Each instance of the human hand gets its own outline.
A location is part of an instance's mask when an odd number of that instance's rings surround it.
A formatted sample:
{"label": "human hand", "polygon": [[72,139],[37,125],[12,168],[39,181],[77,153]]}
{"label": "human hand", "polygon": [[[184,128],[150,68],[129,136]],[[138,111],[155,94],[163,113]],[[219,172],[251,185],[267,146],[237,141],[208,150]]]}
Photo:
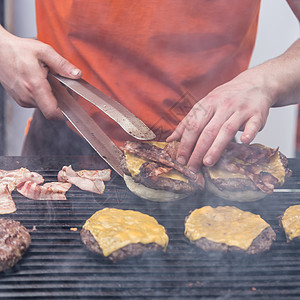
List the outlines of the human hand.
{"label": "human hand", "polygon": [[272,96],[270,90],[265,83],[265,79],[260,72],[253,69],[249,69],[230,81],[218,87],[211,92],[197,103],[180,123],[172,134],[167,139],[167,143],[176,140],[180,140],[180,145],[177,154],[177,159],[180,163],[187,164],[191,170],[195,171],[200,169],[202,165],[211,166],[217,162],[226,146],[235,136],[238,130],[244,131],[241,137],[241,142],[249,144],[264,126],[266,122],[269,110],[272,104]]}
{"label": "human hand", "polygon": [[62,114],[57,105],[57,102],[51,91],[51,87],[47,79],[48,72],[56,73],[66,77],[76,79],[81,77],[81,71],[57,53],[52,47],[37,40],[17,37],[9,33],[0,26],[0,81],[3,86],[10,95],[20,106],[28,108],[38,107],[47,119],[59,119],[63,118]]}

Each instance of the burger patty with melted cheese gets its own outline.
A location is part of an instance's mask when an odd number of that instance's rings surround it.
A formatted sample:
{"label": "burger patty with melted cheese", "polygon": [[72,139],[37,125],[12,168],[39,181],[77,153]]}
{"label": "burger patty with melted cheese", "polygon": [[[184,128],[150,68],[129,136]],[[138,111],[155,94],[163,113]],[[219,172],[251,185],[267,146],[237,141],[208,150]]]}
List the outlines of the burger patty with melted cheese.
{"label": "burger patty with melted cheese", "polygon": [[[139,183],[147,187],[159,190],[163,190],[170,191],[177,193],[189,194],[194,192],[200,188],[191,183],[188,177],[173,168],[169,168],[168,172],[164,172],[156,176],[150,176],[143,171],[149,163],[154,163],[145,158],[141,157],[137,154],[124,150],[124,155],[122,163],[122,168],[125,174],[131,176],[135,182]],[[150,142],[144,142],[153,145],[161,149],[163,149],[169,144],[165,142],[160,142],[152,141]]]}
{"label": "burger patty with melted cheese", "polygon": [[232,206],[221,206],[214,208],[210,206],[206,206],[195,210],[186,218],[185,227],[185,236],[193,243],[207,252],[212,251],[220,251],[224,252],[231,251],[235,251],[244,252],[248,254],[254,254],[269,250],[273,241],[275,240],[276,236],[275,232],[268,223],[264,221],[261,217],[250,212],[244,211]]}
{"label": "burger patty with melted cheese", "polygon": [[105,208],[98,211],[86,221],[81,232],[81,238],[83,242],[91,251],[104,256],[113,261],[121,260],[132,256],[136,256],[145,252],[162,251],[166,251],[169,239],[164,227],[157,222],[155,218],[137,211],[129,210],[124,210],[113,208]]}
{"label": "burger patty with melted cheese", "polygon": [[291,171],[288,167],[288,159],[277,149],[273,149],[260,144],[253,144],[249,145],[234,143],[230,143],[223,153],[217,164],[211,167],[204,167],[204,173],[206,181],[206,188],[213,193],[225,199],[239,201],[252,201],[260,199],[264,197],[268,194],[272,194],[274,189],[283,185],[287,177],[291,176]]}
{"label": "burger patty with melted cheese", "polygon": [[287,208],[283,214],[280,218],[280,222],[282,227],[284,230],[286,236],[287,242],[291,242],[293,240],[300,240],[300,205],[295,205]]}

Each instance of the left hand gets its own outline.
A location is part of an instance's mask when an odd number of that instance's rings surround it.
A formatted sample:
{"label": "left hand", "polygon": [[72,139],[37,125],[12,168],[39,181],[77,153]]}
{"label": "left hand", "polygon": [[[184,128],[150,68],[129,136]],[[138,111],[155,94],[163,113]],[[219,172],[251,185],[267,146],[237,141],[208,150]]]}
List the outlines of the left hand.
{"label": "left hand", "polygon": [[177,159],[180,163],[187,164],[191,170],[195,171],[200,169],[202,165],[211,166],[217,162],[226,146],[235,136],[238,130],[244,131],[241,137],[241,142],[249,144],[264,126],[266,122],[269,110],[272,104],[272,97],[267,78],[262,77],[260,71],[256,72],[254,67],[242,73],[232,80],[216,88],[205,97],[198,102],[194,106],[187,115],[180,123],[172,134],[167,139],[167,143],[176,140],[180,140],[180,145],[177,154]]}

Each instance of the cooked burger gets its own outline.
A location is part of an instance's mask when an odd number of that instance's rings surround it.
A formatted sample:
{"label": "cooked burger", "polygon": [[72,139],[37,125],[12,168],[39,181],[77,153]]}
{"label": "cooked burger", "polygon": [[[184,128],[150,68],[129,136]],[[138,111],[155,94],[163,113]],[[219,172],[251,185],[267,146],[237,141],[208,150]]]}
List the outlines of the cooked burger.
{"label": "cooked burger", "polygon": [[0,271],[3,271],[12,268],[22,257],[25,252],[29,246],[31,242],[31,238],[29,233],[25,227],[18,222],[13,220],[0,218]]}
{"label": "cooked burger", "polygon": [[207,252],[213,251],[232,252],[243,252],[249,254],[257,254],[269,250],[273,242],[276,238],[276,234],[269,224],[264,221],[260,216],[247,211],[243,211],[235,207],[228,206],[215,208],[208,206],[206,206],[195,210],[186,218],[185,227],[185,236],[193,243]]}
{"label": "cooked burger", "polygon": [[217,164],[212,167],[204,167],[204,172],[206,183],[206,188],[213,193],[222,198],[229,200],[242,202],[249,201],[253,201],[264,198],[267,194],[272,194],[274,189],[283,185],[287,177],[291,176],[291,171],[288,167],[288,159],[277,149],[269,148],[260,144],[251,144],[253,145],[240,144],[232,142],[228,146],[223,153]]}
{"label": "cooked burger", "polygon": [[178,146],[177,142],[168,143],[162,142],[136,142],[128,141],[123,148],[124,154],[122,168],[125,174],[124,179],[127,186],[132,192],[142,198],[154,201],[170,201],[184,198],[191,194],[204,188],[204,179],[202,173],[195,173],[189,170],[187,167],[180,164],[176,161],[176,154]]}
{"label": "cooked burger", "polygon": [[287,208],[280,218],[280,223],[285,233],[287,241],[288,242],[300,240],[300,217],[299,219],[300,213],[300,205],[295,205],[288,208]]}
{"label": "cooked burger", "polygon": [[111,208],[105,208],[98,211],[90,218],[85,223],[81,232],[81,239],[82,241],[90,251],[103,256],[114,262],[126,259],[127,258],[140,255],[144,253],[151,253],[159,251],[166,251],[169,240],[164,227],[157,222],[153,217],[136,211]]}

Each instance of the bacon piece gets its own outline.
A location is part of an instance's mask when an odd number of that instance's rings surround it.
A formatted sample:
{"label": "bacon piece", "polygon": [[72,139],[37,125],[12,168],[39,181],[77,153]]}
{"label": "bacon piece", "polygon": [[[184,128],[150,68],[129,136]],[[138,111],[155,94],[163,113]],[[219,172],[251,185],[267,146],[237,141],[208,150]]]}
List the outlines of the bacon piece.
{"label": "bacon piece", "polygon": [[275,186],[278,182],[278,179],[271,174],[268,174],[268,175],[260,173],[261,174],[253,174],[249,172],[242,173],[245,175],[250,179],[251,179],[254,184],[262,191],[267,194],[272,194]]}
{"label": "bacon piece", "polygon": [[72,185],[71,183],[65,182],[48,182],[43,185],[43,187],[44,187],[51,190],[56,193],[65,193],[69,190]]}
{"label": "bacon piece", "polygon": [[9,185],[8,186],[9,191],[12,192],[18,184],[24,181],[30,181],[35,182],[38,184],[40,184],[44,182],[44,180],[43,176],[35,172],[31,172],[31,171],[25,168],[21,168],[19,169],[8,171],[4,170],[0,170],[0,183],[5,184]]}
{"label": "bacon piece", "polygon": [[160,175],[168,173],[172,168],[164,166],[154,162],[145,162],[140,168],[140,172],[142,173],[144,177],[156,177]]}
{"label": "bacon piece", "polygon": [[164,151],[166,151],[171,158],[172,160],[176,160],[177,153],[180,143],[181,142],[175,141],[168,143],[164,149]]}
{"label": "bacon piece", "polygon": [[81,170],[76,172],[76,174],[82,178],[84,178],[89,179],[94,181],[95,180],[109,181],[111,178],[111,170],[109,169],[104,169],[102,170]]}
{"label": "bacon piece", "polygon": [[[186,176],[191,179],[192,182],[198,186],[203,189],[205,183],[204,178],[201,172],[195,173],[193,172],[185,166],[177,162],[174,158],[174,151],[171,151],[170,148],[162,149],[154,145],[148,143],[135,141],[127,141],[122,149],[123,151],[127,151],[145,159],[157,162],[177,170]],[[171,155],[168,153],[172,153]]]}
{"label": "bacon piece", "polygon": [[252,165],[261,163],[266,162],[270,162],[270,160],[273,156],[275,154],[278,152],[278,148],[274,149],[266,147],[261,147],[258,145],[252,144],[252,145],[236,143],[237,142],[232,142],[230,143],[229,143],[224,152],[221,156],[225,159],[233,159],[231,158],[239,159],[243,164],[248,165]]}
{"label": "bacon piece", "polygon": [[[278,184],[278,179],[271,174],[266,172],[262,172],[260,165],[269,163],[274,155],[278,153],[279,149],[273,149],[253,144],[253,145],[240,144],[232,142],[227,147],[224,151],[220,159],[216,165],[219,168],[230,172],[242,174],[246,176],[262,191],[267,194],[272,194],[275,186]],[[281,153],[281,158],[283,155]]]}
{"label": "bacon piece", "polygon": [[13,200],[7,184],[0,184],[0,214],[8,214],[12,213],[16,211],[16,206]]}
{"label": "bacon piece", "polygon": [[0,170],[0,213],[2,214],[7,213],[11,213],[16,211],[16,207],[11,195],[11,193],[16,187],[19,183],[26,181],[30,181],[35,182],[39,184],[44,182],[44,178],[39,174],[35,172],[32,172],[25,168],[21,168],[9,171],[5,170]]}
{"label": "bacon piece", "polygon": [[95,193],[101,194],[105,191],[105,186],[103,180],[97,179],[93,180],[86,178],[81,177],[72,169],[71,165],[69,166],[65,166],[59,171],[58,176],[58,180],[62,182],[68,182],[74,185],[83,190],[89,191]]}
{"label": "bacon piece", "polygon": [[41,183],[44,181],[43,177],[39,174],[35,172],[31,172],[31,171],[25,168],[21,168],[19,169],[7,171],[5,170],[0,170],[0,177],[1,179],[6,178],[8,177],[17,179],[18,178],[26,177],[32,181],[40,184]]}
{"label": "bacon piece", "polygon": [[17,185],[17,191],[24,196],[31,199],[36,200],[66,200],[65,192],[71,187],[71,184],[67,183],[66,182],[64,186],[62,183],[55,182],[47,183],[42,186],[37,184],[37,183],[30,181],[23,181]]}
{"label": "bacon piece", "polygon": [[17,184],[16,185],[16,181],[15,178],[9,177],[7,177],[0,180],[0,182],[1,185],[6,185],[10,193],[14,190]]}

